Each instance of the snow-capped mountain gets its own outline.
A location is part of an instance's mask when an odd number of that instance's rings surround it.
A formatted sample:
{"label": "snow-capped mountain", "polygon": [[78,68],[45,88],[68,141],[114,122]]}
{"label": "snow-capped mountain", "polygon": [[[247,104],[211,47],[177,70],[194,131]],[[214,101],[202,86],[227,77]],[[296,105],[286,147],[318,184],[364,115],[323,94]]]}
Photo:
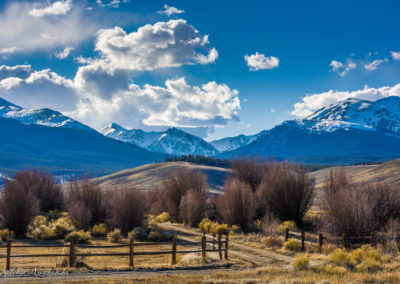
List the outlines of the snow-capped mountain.
{"label": "snow-capped mountain", "polygon": [[234,137],[227,137],[217,140],[210,142],[219,152],[231,151],[236,149],[247,145],[251,143],[255,140],[261,135],[263,131],[259,133],[254,135],[249,135],[247,136],[242,134]]}
{"label": "snow-capped mountain", "polygon": [[163,132],[144,132],[146,131],[136,129],[128,130],[114,123],[113,123],[103,128],[100,132],[104,135],[111,138],[139,146],[153,152],[165,153],[175,155],[197,155],[212,156],[218,154],[218,150],[216,149],[209,143],[199,137],[187,133],[176,128],[170,128]]}
{"label": "snow-capped mountain", "polygon": [[111,123],[99,131],[102,134],[108,137],[118,140],[136,145],[143,148],[148,148],[152,143],[160,138],[165,132],[146,132],[140,129],[136,129],[128,130],[119,125],[115,123]]}
{"label": "snow-capped mountain", "polygon": [[302,124],[308,129],[314,131],[334,131],[337,129],[347,129],[351,128],[374,131],[379,130],[392,132],[400,134],[400,97],[395,96],[391,96],[373,102],[371,101],[352,98],[322,108],[299,122]]}
{"label": "snow-capped mountain", "polygon": [[64,115],[57,111],[46,108],[38,109],[26,109],[11,103],[5,100],[0,98],[0,116],[6,118],[14,119],[20,121],[25,124],[34,124],[52,127],[62,127],[74,129],[86,130],[91,131],[95,131],[95,130],[75,120]]}
{"label": "snow-capped mountain", "polygon": [[269,130],[263,132],[252,142],[245,146],[220,154],[220,157],[231,158],[242,156],[251,156],[272,157],[316,164],[338,164],[380,161],[400,157],[400,97],[388,97],[374,102],[365,100],[349,99],[323,108],[304,119],[287,121]]}

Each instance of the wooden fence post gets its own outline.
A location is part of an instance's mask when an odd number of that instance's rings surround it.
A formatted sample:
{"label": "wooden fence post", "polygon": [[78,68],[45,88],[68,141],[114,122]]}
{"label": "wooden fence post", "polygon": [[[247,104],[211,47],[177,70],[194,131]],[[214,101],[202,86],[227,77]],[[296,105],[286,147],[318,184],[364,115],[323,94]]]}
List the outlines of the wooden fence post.
{"label": "wooden fence post", "polygon": [[285,242],[288,241],[289,237],[289,228],[286,228],[285,231]]}
{"label": "wooden fence post", "polygon": [[202,241],[201,246],[201,260],[203,264],[205,263],[206,259],[206,238],[203,234],[202,238],[201,243]]}
{"label": "wooden fence post", "polygon": [[229,239],[229,235],[226,235],[225,246],[225,258],[227,261],[228,257],[228,247]]}
{"label": "wooden fence post", "polygon": [[172,240],[172,251],[171,264],[174,265],[176,264],[176,257],[177,241],[177,236],[178,235],[174,234]]}
{"label": "wooden fence post", "polygon": [[376,243],[375,236],[375,232],[371,232],[371,246],[373,246],[374,247]]}
{"label": "wooden fence post", "polygon": [[322,253],[323,241],[323,236],[320,232],[319,237],[319,253]]}
{"label": "wooden fence post", "polygon": [[70,267],[74,267],[75,263],[75,244],[73,240],[70,243],[69,260],[69,265]]}
{"label": "wooden fence post", "polygon": [[212,242],[213,250],[215,250],[215,233],[213,233],[212,238],[213,236]]}
{"label": "wooden fence post", "polygon": [[130,251],[129,262],[129,266],[132,267],[134,266],[134,239],[131,239],[130,242]]}
{"label": "wooden fence post", "polygon": [[11,240],[7,240],[7,250],[6,265],[5,269],[8,270],[10,270],[10,266],[11,250],[11,246],[12,242]]}
{"label": "wooden fence post", "polygon": [[303,229],[301,232],[301,249],[304,253],[305,249],[305,232]]}
{"label": "wooden fence post", "polygon": [[218,247],[219,257],[221,261],[222,259],[222,249],[221,238],[221,234],[218,234]]}
{"label": "wooden fence post", "polygon": [[342,248],[345,248],[346,250],[346,235],[344,232],[342,235]]}

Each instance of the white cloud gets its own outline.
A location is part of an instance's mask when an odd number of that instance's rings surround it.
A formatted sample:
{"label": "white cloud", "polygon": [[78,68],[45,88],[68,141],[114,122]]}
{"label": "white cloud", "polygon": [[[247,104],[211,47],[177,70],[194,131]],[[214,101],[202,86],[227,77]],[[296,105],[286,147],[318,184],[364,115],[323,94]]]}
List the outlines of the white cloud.
{"label": "white cloud", "polygon": [[271,69],[275,68],[279,66],[279,60],[278,58],[273,56],[267,57],[263,54],[259,54],[257,51],[256,54],[250,55],[245,55],[244,57],[248,67],[250,67],[250,71],[255,71],[267,69]]}
{"label": "white cloud", "polygon": [[72,0],[67,0],[63,1],[57,1],[55,2],[51,5],[44,8],[36,8],[29,11],[29,15],[33,16],[34,17],[41,17],[51,15],[56,15],[56,16],[60,15],[64,15],[68,13],[71,9],[72,5]]}
{"label": "white cloud", "polygon": [[385,59],[375,60],[369,63],[364,65],[364,68],[369,71],[373,71],[376,70],[379,65],[385,62],[388,62],[388,60],[386,57]]}
{"label": "white cloud", "polygon": [[395,60],[400,60],[400,50],[399,52],[391,51],[391,55],[394,61]]}
{"label": "white cloud", "polygon": [[318,94],[314,94],[305,96],[302,100],[302,102],[299,102],[294,105],[294,110],[290,113],[298,117],[305,117],[309,115],[323,107],[330,105],[349,98],[353,98],[364,99],[374,101],[385,97],[392,96],[400,96],[400,84],[396,85],[391,87],[387,86],[379,88],[370,88],[366,86],[364,89],[353,91],[336,91],[332,90]]}
{"label": "white cloud", "polygon": [[238,112],[240,108],[240,102],[237,91],[224,84],[209,82],[200,86],[191,86],[182,78],[167,80],[164,86],[147,85],[141,86],[130,82],[130,71],[119,69],[110,70],[107,66],[103,66],[101,60],[88,65],[80,67],[74,79],[70,80],[58,75],[50,70],[31,71],[29,66],[1,68],[11,76],[4,79],[0,77],[0,92],[2,97],[16,104],[30,108],[47,107],[58,110],[72,117],[98,129],[111,122],[116,122],[128,127],[152,128],[156,127],[171,126],[191,128],[206,128],[211,129],[216,126],[226,125],[229,121],[239,121]]}
{"label": "white cloud", "polygon": [[[97,0],[96,2],[99,7],[104,7],[119,8],[120,3],[121,3],[121,0],[110,0],[109,2],[100,0]],[[128,0],[123,0],[122,2],[125,3],[131,2]]]}
{"label": "white cloud", "polygon": [[158,13],[167,15],[169,17],[172,15],[177,14],[181,14],[186,12],[184,10],[180,10],[175,7],[168,6],[166,3],[164,6],[164,10],[160,11],[158,11]]}
{"label": "white cloud", "polygon": [[34,4],[28,2],[14,1],[7,1],[11,4],[6,4],[4,8],[0,11],[0,47],[6,51],[20,51],[29,52],[39,50],[45,50],[68,46],[74,46],[93,35],[98,29],[98,24],[97,20],[90,19],[85,15],[86,11],[83,5],[79,4],[73,6],[67,14],[61,17],[33,17],[28,13],[33,10]]}
{"label": "white cloud", "polygon": [[354,69],[358,66],[357,65],[352,59],[348,58],[345,63],[335,60],[332,60],[329,66],[331,66],[331,67],[330,71],[338,73],[342,77],[346,75],[353,69]]}
{"label": "white cloud", "polygon": [[165,67],[177,67],[182,65],[205,64],[215,62],[218,56],[218,52],[213,48],[208,47],[209,44],[208,35],[202,35],[192,26],[187,24],[185,20],[171,20],[167,22],[159,22],[153,25],[146,25],[140,28],[135,32],[127,34],[122,28],[118,27],[111,29],[105,29],[98,31],[95,49],[101,53],[102,59],[110,65],[110,68],[116,68],[134,70],[152,70]]}
{"label": "white cloud", "polygon": [[10,47],[8,48],[0,48],[0,54],[11,54],[16,52],[21,51],[24,49],[22,48],[14,47]]}
{"label": "white cloud", "polygon": [[61,51],[57,52],[55,55],[55,57],[62,60],[62,59],[66,59],[69,56],[70,52],[74,50],[74,48],[72,47],[66,47]]}

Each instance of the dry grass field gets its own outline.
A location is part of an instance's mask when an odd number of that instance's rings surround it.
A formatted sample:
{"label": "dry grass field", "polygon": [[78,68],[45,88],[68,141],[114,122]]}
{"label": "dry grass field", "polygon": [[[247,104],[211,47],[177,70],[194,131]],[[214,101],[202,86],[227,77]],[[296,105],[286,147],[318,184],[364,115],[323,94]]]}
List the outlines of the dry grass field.
{"label": "dry grass field", "polygon": [[170,172],[184,168],[200,170],[207,175],[207,180],[212,190],[220,190],[224,184],[227,177],[231,172],[230,169],[192,164],[187,162],[165,162],[161,163],[150,164],[131,169],[121,171],[108,175],[94,179],[95,181],[99,182],[101,187],[106,188],[129,186],[136,186],[146,190],[156,188],[161,185],[162,179]]}

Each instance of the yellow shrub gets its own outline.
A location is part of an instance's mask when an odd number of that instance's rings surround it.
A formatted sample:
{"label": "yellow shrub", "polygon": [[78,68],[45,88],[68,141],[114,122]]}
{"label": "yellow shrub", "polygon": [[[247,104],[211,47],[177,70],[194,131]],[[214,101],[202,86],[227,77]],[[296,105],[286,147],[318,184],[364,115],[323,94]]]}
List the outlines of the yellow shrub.
{"label": "yellow shrub", "polygon": [[323,267],[322,271],[330,275],[344,275],[347,271],[347,269],[345,267],[329,265],[325,265],[327,266]]}
{"label": "yellow shrub", "polygon": [[293,238],[289,238],[284,244],[284,248],[288,250],[296,251],[300,249],[300,244],[297,240]]}
{"label": "yellow shrub", "polygon": [[279,232],[281,233],[285,233],[286,229],[292,230],[296,228],[295,222],[293,221],[285,221],[279,225]]}
{"label": "yellow shrub", "polygon": [[50,221],[44,216],[36,216],[28,227],[28,236],[37,239],[45,240],[56,239],[64,238],[67,234],[73,232],[75,228],[71,221],[68,217],[62,217],[58,219]]}
{"label": "yellow shrub", "polygon": [[170,219],[169,213],[168,212],[164,212],[162,213],[156,217],[156,222],[160,223],[164,223],[169,221]]}
{"label": "yellow shrub", "polygon": [[265,246],[270,247],[281,247],[283,243],[282,238],[278,237],[271,236],[267,236],[262,238],[262,242]]}
{"label": "yellow shrub", "polygon": [[354,262],[350,255],[344,250],[342,249],[337,249],[333,251],[329,258],[329,261],[333,264],[341,266],[350,266],[350,267],[354,265]]}
{"label": "yellow shrub", "polygon": [[360,272],[369,272],[371,273],[376,272],[382,270],[383,266],[381,262],[372,258],[366,258],[365,260],[358,265],[357,264],[356,270]]}
{"label": "yellow shrub", "polygon": [[121,231],[118,229],[114,229],[114,230],[110,232],[107,234],[107,238],[109,242],[119,242],[122,238]]}
{"label": "yellow shrub", "polygon": [[66,235],[65,240],[68,241],[73,241],[81,243],[87,242],[89,241],[91,237],[90,232],[86,232],[83,230],[79,230],[81,231],[74,231]]}
{"label": "yellow shrub", "polygon": [[229,231],[229,226],[226,224],[218,224],[215,229],[215,233],[218,235],[219,234],[227,235]]}
{"label": "yellow shrub", "polygon": [[293,269],[298,270],[306,270],[308,268],[309,264],[310,263],[308,258],[304,256],[299,256],[295,258],[292,264]]}
{"label": "yellow shrub", "polygon": [[92,227],[91,234],[96,237],[103,237],[107,235],[107,226],[103,223],[98,223],[100,224],[96,224]]}
{"label": "yellow shrub", "polygon": [[304,222],[312,224],[316,224],[320,223],[322,218],[323,212],[321,211],[308,210],[304,217]]}
{"label": "yellow shrub", "polygon": [[49,224],[50,229],[53,231],[57,239],[61,239],[63,238],[69,233],[75,230],[77,230],[76,229],[72,222],[68,217],[64,216],[54,221]]}
{"label": "yellow shrub", "polygon": [[199,224],[199,228],[202,232],[206,233],[210,232],[211,227],[213,223],[212,221],[207,218],[204,218]]}
{"label": "yellow shrub", "polygon": [[2,241],[6,241],[14,238],[14,232],[12,231],[7,230],[9,229],[2,229],[4,230],[0,230],[0,242]]}

